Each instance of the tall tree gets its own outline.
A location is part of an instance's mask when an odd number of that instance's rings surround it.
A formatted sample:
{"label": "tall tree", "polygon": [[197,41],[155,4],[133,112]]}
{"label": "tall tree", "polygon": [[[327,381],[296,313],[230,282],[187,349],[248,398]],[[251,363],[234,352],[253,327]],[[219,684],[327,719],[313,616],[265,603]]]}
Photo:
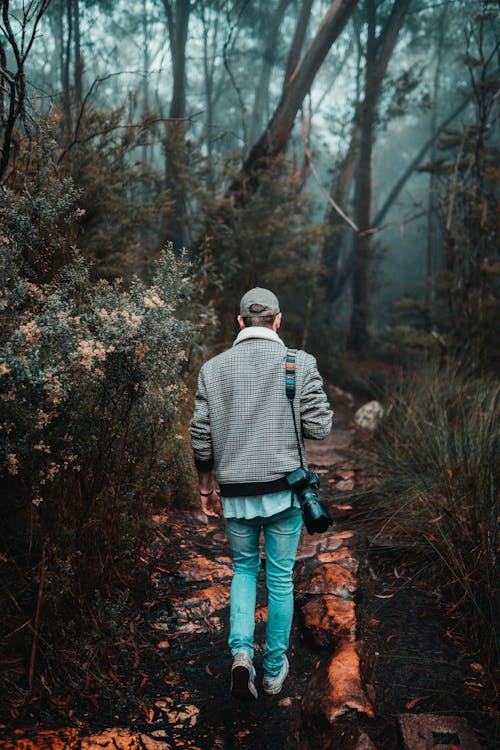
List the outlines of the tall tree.
{"label": "tall tree", "polygon": [[287,60],[284,79],[284,87],[286,86],[299,62],[305,38],[313,4],[313,0],[303,0],[300,13],[297,22],[294,35]]}
{"label": "tall tree", "polygon": [[[429,195],[427,223],[426,283],[426,301],[428,306],[432,305],[434,294],[434,278],[436,257],[438,225],[436,214],[437,210],[437,177],[432,172],[429,176]],[[440,91],[444,52],[444,37],[446,18],[449,7],[445,6],[440,14],[438,26],[438,34],[436,44],[436,59],[433,83],[433,98],[430,122],[430,136],[436,132],[440,98]],[[430,158],[433,162],[436,157],[436,141],[432,142]]]}
{"label": "tall tree", "polygon": [[268,124],[252,148],[244,164],[244,173],[250,175],[262,160],[268,157],[273,157],[283,152],[289,139],[296,115],[304,99],[312,84],[319,69],[332,45],[344,28],[349,18],[357,5],[358,0],[334,0],[324,17],[316,34],[311,42],[302,59],[297,65],[291,77],[285,84],[280,101]]}
{"label": "tall tree", "polygon": [[264,118],[269,100],[269,89],[272,71],[276,61],[277,47],[280,27],[290,0],[279,0],[278,4],[269,17],[266,16],[266,27],[264,35],[264,44],[261,69],[256,85],[253,106],[250,120],[249,135],[249,143],[253,143],[260,132],[262,128]]}
{"label": "tall tree", "polygon": [[367,37],[364,100],[360,111],[361,136],[355,195],[355,214],[358,231],[355,238],[355,248],[352,290],[352,309],[349,334],[350,345],[356,351],[362,351],[367,345],[367,332],[369,297],[370,228],[372,193],[372,155],[377,115],[377,107],[387,67],[396,45],[399,33],[411,0],[395,0],[388,20],[377,39],[376,33],[377,17],[377,0],[367,0]]}
{"label": "tall tree", "polygon": [[165,239],[173,242],[175,248],[179,248],[185,245],[187,241],[186,214],[186,181],[187,177],[186,144],[186,47],[190,14],[193,6],[190,0],[162,0],[167,18],[172,68],[173,87],[165,138],[165,177],[166,187],[173,201],[173,209],[164,231]]}

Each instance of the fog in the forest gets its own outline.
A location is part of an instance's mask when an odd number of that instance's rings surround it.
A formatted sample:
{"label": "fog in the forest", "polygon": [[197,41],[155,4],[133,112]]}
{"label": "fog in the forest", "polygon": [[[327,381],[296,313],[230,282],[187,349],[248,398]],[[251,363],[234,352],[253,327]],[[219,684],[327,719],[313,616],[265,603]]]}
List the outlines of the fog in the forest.
{"label": "fog in the forest", "polygon": [[[204,277],[203,292],[221,316],[224,336],[232,329],[221,306],[221,289],[233,310],[241,287],[257,283],[273,285],[285,300],[294,337],[306,344],[315,330],[320,340],[333,332],[357,351],[399,322],[445,334],[440,306],[452,286],[467,286],[481,264],[488,263],[487,285],[496,284],[495,259],[482,225],[496,214],[489,206],[498,135],[498,22],[496,2],[461,0],[338,0],[332,3],[309,0],[250,1],[143,0],[139,3],[72,0],[46,0],[36,3],[5,3],[4,44],[7,78],[26,76],[28,86],[19,93],[19,113],[6,114],[17,99],[5,93],[2,110],[7,129],[2,172],[15,152],[14,121],[28,135],[41,124],[53,142],[59,173],[69,176],[79,196],[80,217],[74,240],[83,255],[94,264],[94,277],[149,276],[159,248],[168,243],[187,248]],[[478,242],[469,220],[476,211],[482,240]],[[407,320],[393,309],[403,297]]]}

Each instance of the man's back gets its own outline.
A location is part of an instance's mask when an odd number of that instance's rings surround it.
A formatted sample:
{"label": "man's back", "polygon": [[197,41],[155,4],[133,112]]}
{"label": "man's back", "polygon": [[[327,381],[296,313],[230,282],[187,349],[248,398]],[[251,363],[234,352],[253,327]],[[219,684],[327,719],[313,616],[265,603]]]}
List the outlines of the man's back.
{"label": "man's back", "polygon": [[[290,406],[285,390],[285,366],[286,348],[277,335],[273,339],[261,334],[262,329],[254,328],[246,337],[230,349],[208,361],[201,370],[194,417],[191,427],[194,452],[208,458],[207,434],[204,425],[203,415],[208,414],[210,421],[210,438],[214,467],[221,487],[237,484],[242,486],[230,489],[230,494],[248,495],[279,487],[260,488],[248,485],[275,483],[300,465]],[[331,428],[331,414],[314,358],[305,352],[297,351],[297,394],[294,405],[297,422],[302,423],[302,431],[305,436],[320,439],[326,436]]]}

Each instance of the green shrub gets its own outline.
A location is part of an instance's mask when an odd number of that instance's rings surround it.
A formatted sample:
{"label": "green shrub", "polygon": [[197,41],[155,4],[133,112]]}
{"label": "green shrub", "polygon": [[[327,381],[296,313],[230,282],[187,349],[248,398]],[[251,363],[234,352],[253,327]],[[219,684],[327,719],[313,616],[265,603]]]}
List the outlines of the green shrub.
{"label": "green shrub", "polygon": [[283,159],[258,172],[258,189],[252,191],[245,185],[239,167],[229,166],[222,170],[217,188],[205,190],[199,188],[194,197],[200,207],[198,231],[202,237],[199,256],[205,288],[219,315],[221,338],[227,341],[235,331],[235,319],[241,295],[248,289],[257,286],[269,287],[275,291],[286,314],[284,321],[285,333],[289,340],[301,341],[306,323],[308,302],[315,309],[318,304],[318,289],[319,261],[317,248],[323,237],[323,229],[312,221],[312,210],[307,196],[299,191],[289,167]]}
{"label": "green shrub", "polygon": [[464,606],[468,621],[491,668],[498,662],[498,627],[500,608],[497,562],[499,525],[498,510],[498,491],[500,476],[500,383],[489,379],[465,380],[450,372],[430,372],[406,382],[395,395],[390,409],[375,435],[381,482],[375,491],[376,501],[373,512],[384,514],[386,528],[420,541],[430,550],[436,581],[451,592]]}

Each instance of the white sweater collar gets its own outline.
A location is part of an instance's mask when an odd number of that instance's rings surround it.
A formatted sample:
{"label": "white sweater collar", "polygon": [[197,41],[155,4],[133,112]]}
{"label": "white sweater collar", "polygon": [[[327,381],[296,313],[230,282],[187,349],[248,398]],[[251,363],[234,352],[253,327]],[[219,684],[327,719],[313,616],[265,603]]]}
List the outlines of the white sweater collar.
{"label": "white sweater collar", "polygon": [[269,340],[279,344],[285,346],[283,342],[276,332],[269,328],[261,326],[251,326],[240,330],[232,346],[234,346],[244,341],[252,338],[256,338]]}

